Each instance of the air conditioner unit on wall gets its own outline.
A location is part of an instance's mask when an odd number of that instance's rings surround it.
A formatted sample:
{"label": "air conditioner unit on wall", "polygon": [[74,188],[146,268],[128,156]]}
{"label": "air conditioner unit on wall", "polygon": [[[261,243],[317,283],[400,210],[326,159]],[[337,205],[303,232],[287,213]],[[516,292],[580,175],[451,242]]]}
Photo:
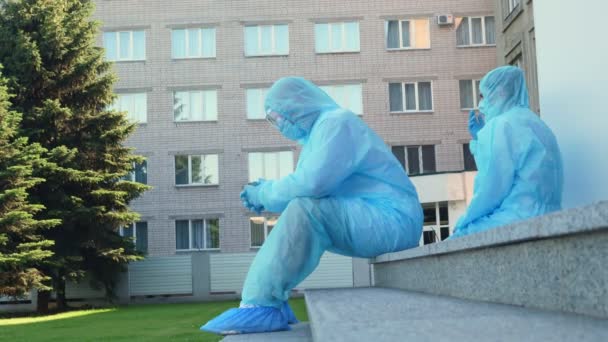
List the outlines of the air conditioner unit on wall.
{"label": "air conditioner unit on wall", "polygon": [[437,17],[437,21],[438,25],[442,26],[445,25],[451,25],[455,22],[454,21],[453,15],[450,15],[447,14],[443,15],[438,15]]}

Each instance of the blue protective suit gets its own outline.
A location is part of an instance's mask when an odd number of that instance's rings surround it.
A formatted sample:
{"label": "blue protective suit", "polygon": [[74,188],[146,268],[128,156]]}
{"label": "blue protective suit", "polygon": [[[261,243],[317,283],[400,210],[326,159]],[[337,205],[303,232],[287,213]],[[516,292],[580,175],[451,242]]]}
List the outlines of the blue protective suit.
{"label": "blue protective suit", "polygon": [[512,223],[561,209],[563,174],[562,160],[555,136],[543,121],[529,109],[528,94],[523,73],[518,67],[504,66],[489,72],[480,82],[480,89],[483,99],[479,105],[479,109],[485,116],[485,125],[478,133],[478,138],[471,141],[470,148],[478,167],[478,173],[475,179],[473,198],[464,215],[458,220],[453,237],[461,236]]}
{"label": "blue protective suit", "polygon": [[[269,91],[265,103],[266,109],[280,114],[286,119],[279,129],[284,136],[298,141],[303,147],[295,171],[291,174],[278,180],[261,181],[252,198],[246,198],[251,208],[262,207],[267,211],[281,213],[278,222],[255,257],[244,284],[241,306],[279,309],[288,298],[291,290],[307,277],[316,268],[323,253],[329,251],[347,256],[368,258],[417,246],[421,235],[423,215],[416,191],[404,170],[382,139],[355,114],[338,106],[333,99],[312,83],[301,78],[285,78],[276,82]],[[215,330],[244,331],[237,314],[226,314],[216,318],[218,324],[207,324]],[[259,331],[277,330],[270,323],[260,308]],[[249,310],[249,322],[256,313]]]}

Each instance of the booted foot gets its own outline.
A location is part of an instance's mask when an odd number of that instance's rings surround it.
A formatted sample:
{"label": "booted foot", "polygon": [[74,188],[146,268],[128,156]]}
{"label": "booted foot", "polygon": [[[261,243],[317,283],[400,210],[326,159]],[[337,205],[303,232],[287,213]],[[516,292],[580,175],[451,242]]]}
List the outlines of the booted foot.
{"label": "booted foot", "polygon": [[259,306],[255,307],[233,308],[226,311],[208,322],[200,328],[201,330],[222,335],[257,333],[287,330],[291,329],[288,324],[287,316],[279,309],[272,307]]}
{"label": "booted foot", "polygon": [[299,322],[294,313],[290,307],[287,301],[285,301],[281,309],[282,312],[285,316],[287,318],[288,324],[294,324],[299,323]]}

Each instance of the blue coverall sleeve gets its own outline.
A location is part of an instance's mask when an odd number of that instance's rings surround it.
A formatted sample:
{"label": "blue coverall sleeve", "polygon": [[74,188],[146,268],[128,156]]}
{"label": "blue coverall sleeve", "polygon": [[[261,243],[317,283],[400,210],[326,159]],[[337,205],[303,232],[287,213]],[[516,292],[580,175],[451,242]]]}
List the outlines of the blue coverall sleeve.
{"label": "blue coverall sleeve", "polygon": [[514,140],[512,127],[505,121],[495,120],[480,132],[479,141],[471,141],[471,150],[478,167],[478,173],[475,180],[475,191],[471,202],[465,214],[459,220],[456,225],[457,229],[463,227],[480,218],[489,215],[497,208],[509,194],[514,181],[516,166],[516,157],[513,144]]}
{"label": "blue coverall sleeve", "polygon": [[345,121],[336,119],[329,119],[319,123],[312,132],[309,141],[311,149],[303,162],[299,163],[295,171],[291,174],[278,180],[265,182],[261,185],[260,194],[260,200],[266,211],[277,212],[282,212],[291,200],[298,197],[309,197],[320,198],[328,195],[356,170],[361,159],[357,146],[366,145],[361,143],[363,132],[358,132],[357,128]]}

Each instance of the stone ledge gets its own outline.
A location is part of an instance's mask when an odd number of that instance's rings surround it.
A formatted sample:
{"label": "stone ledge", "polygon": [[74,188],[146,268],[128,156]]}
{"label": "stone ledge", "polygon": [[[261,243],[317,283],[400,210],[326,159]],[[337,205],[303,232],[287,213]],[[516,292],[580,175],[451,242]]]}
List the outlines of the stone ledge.
{"label": "stone ledge", "polygon": [[307,322],[303,322],[291,326],[292,330],[269,333],[245,334],[228,336],[223,339],[222,342],[274,342],[272,341],[281,342],[283,341],[288,342],[308,342],[312,341],[310,327]]}
{"label": "stone ledge", "polygon": [[463,237],[423,246],[405,251],[381,255],[371,261],[373,263],[382,263],[458,252],[524,242],[578,234],[586,234],[600,230],[608,231],[608,201],[603,201],[586,206],[565,210],[502,227]]}
{"label": "stone ledge", "polygon": [[309,290],[305,292],[314,341],[433,341],[606,341],[608,336],[608,326],[604,320],[577,315],[550,312],[507,305],[493,304],[397,290],[377,288],[356,289]]}

